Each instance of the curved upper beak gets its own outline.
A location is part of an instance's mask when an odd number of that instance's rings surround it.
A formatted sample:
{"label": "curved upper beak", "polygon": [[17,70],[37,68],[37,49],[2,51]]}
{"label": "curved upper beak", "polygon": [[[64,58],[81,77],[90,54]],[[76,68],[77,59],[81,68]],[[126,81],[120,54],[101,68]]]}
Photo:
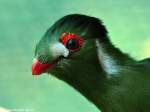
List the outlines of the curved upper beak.
{"label": "curved upper beak", "polygon": [[32,75],[39,75],[46,72],[53,67],[53,64],[41,63],[38,59],[34,59],[32,66]]}

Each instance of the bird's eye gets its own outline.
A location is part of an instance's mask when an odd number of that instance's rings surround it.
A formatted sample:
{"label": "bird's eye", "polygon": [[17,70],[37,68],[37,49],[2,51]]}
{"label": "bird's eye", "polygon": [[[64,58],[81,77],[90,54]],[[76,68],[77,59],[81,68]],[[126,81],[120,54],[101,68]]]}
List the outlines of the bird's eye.
{"label": "bird's eye", "polygon": [[66,47],[70,50],[74,51],[79,49],[80,47],[78,40],[74,39],[69,39],[66,45]]}
{"label": "bird's eye", "polygon": [[70,52],[72,52],[79,51],[82,46],[84,41],[83,38],[80,37],[73,33],[63,33],[60,39],[60,40],[66,47],[67,48],[68,48]]}

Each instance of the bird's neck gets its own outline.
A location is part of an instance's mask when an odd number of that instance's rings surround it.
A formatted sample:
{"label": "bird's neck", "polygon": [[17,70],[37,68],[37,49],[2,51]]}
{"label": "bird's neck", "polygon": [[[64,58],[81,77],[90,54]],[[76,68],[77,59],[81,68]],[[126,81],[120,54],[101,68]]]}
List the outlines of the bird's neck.
{"label": "bird's neck", "polygon": [[117,48],[113,45],[112,46],[111,42],[105,43],[101,42],[98,40],[96,40],[97,52],[97,56],[99,63],[101,67],[101,72],[99,72],[101,77],[96,81],[102,83],[98,83],[97,87],[96,85],[94,85],[98,88],[94,89],[98,91],[94,92],[93,92],[92,96],[93,100],[93,103],[100,109],[111,112],[114,108],[118,108],[119,107],[112,106],[111,102],[113,102],[117,104],[117,101],[115,97],[111,98],[112,97],[110,93],[107,91],[111,91],[113,87],[120,86],[121,86],[119,83],[121,73],[124,66],[126,66],[131,65],[129,64],[136,61],[132,59],[132,58],[122,52]]}
{"label": "bird's neck", "polygon": [[[66,81],[71,85],[83,95],[90,101],[93,103],[100,109],[101,103],[100,104],[101,95],[102,97],[104,93],[105,94],[107,83],[106,83],[107,81],[105,76],[105,72],[100,68],[102,68],[98,61],[97,55],[95,53],[97,52],[93,52],[93,58],[90,59],[90,61],[85,63],[80,66],[76,66],[74,73],[72,71],[71,75],[74,75],[73,79],[71,78],[67,80],[64,81]],[[83,59],[82,62],[84,61]]]}
{"label": "bird's neck", "polygon": [[[78,64],[74,63],[71,64],[77,67],[72,70],[70,69],[71,73],[68,73],[74,76],[73,79],[71,78],[67,80],[66,81],[76,89],[83,94],[86,98],[92,102],[100,109],[106,108],[105,106],[107,102],[107,106],[109,102],[109,101],[106,95],[107,93],[107,92],[111,86],[117,84],[117,81],[113,81],[113,77],[120,73],[118,73],[123,65],[131,61],[132,61],[132,59],[110,44],[100,43],[97,39],[96,42],[96,47],[93,49],[91,49],[91,54],[88,58],[87,57],[88,61],[83,59],[81,62],[78,62]],[[82,66],[78,66],[79,63]]]}
{"label": "bird's neck", "polygon": [[113,46],[109,40],[107,43],[100,42],[98,39],[96,40],[97,50],[98,58],[103,70],[106,72],[108,78],[109,77],[110,77],[114,75],[119,73],[121,71],[122,67],[123,66],[124,66],[128,64],[129,64],[134,61],[134,60],[127,55],[123,53],[117,48],[114,45]]}

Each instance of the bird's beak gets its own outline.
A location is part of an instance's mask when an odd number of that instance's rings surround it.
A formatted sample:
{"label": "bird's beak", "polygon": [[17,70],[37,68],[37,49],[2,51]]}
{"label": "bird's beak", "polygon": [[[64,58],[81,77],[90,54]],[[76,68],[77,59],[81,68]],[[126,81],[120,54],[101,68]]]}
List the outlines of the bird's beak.
{"label": "bird's beak", "polygon": [[34,59],[32,66],[32,75],[39,75],[46,72],[53,67],[53,64],[49,64],[41,63],[38,59]]}

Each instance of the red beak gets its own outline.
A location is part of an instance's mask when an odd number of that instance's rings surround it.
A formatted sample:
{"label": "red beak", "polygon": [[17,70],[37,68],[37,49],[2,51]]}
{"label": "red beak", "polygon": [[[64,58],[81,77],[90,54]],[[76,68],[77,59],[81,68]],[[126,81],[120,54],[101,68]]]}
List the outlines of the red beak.
{"label": "red beak", "polygon": [[46,72],[53,67],[53,64],[49,64],[41,63],[39,60],[35,59],[32,65],[32,75],[39,75]]}

